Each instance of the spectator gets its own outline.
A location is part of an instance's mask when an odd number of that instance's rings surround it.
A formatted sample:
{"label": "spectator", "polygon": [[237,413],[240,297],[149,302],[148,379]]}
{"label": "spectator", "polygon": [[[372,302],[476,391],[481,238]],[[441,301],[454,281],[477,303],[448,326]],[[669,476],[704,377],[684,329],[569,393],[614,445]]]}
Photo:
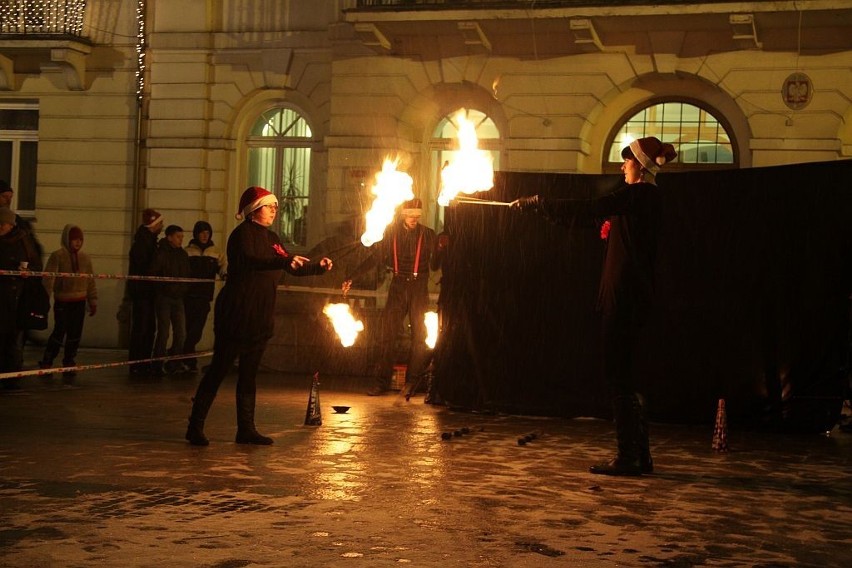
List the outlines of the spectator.
{"label": "spectator", "polygon": [[[155,308],[157,328],[154,350],[154,358],[160,358],[168,355],[182,355],[186,333],[186,325],[184,300],[189,284],[185,282],[166,282],[158,282],[155,294]],[[189,256],[182,246],[184,235],[182,228],[176,225],[169,225],[165,231],[165,237],[160,240],[150,273],[154,276],[186,279],[190,277],[190,269]],[[161,361],[152,363],[151,375],[161,376],[169,372],[184,372],[186,368],[182,361],[170,361],[164,365]],[[172,334],[172,347],[167,351],[170,329]]]}
{"label": "spectator", "polygon": [[[226,263],[225,256],[221,253],[212,240],[212,227],[207,221],[197,221],[193,229],[193,237],[186,249],[188,254],[192,278],[207,279],[215,279],[217,275],[224,277],[226,270]],[[186,338],[184,346],[184,353],[194,353],[202,336],[210,310],[211,302],[214,296],[215,286],[214,282],[191,283],[188,287],[184,302],[186,317]],[[188,371],[195,372],[197,368],[197,359],[184,359]]]}
{"label": "spectator", "polygon": [[[156,284],[140,280],[129,280],[127,284],[127,293],[132,302],[130,342],[129,340],[129,359],[134,362],[151,358],[154,342],[156,320],[154,302],[155,289]],[[163,216],[155,209],[145,209],[142,214],[142,224],[137,228],[129,254],[130,259],[129,268],[129,275],[145,276],[149,275],[157,247],[157,237],[163,228]],[[152,368],[148,362],[132,364],[130,368],[131,376],[147,375]]]}
{"label": "spectator", "polygon": [[[0,373],[20,371],[23,367],[23,356],[20,339],[24,332],[18,325],[18,310],[24,283],[23,277],[3,275],[0,279]],[[29,234],[17,226],[15,213],[6,207],[0,207],[0,269],[11,270],[41,270],[41,259],[37,254]],[[20,389],[20,379],[6,379],[1,381],[5,389]]]}
{"label": "spectator", "polygon": [[[94,316],[97,310],[97,289],[93,278],[81,278],[44,276],[43,281],[44,288],[54,297],[54,328],[48,340],[42,359],[38,365],[42,368],[51,368],[64,343],[63,367],[75,367],[75,360],[81,340],[87,304],[89,316]],[[61,247],[50,254],[44,271],[51,272],[93,274],[93,267],[90,257],[81,250],[84,240],[83,229],[73,224],[66,224],[61,237]],[[63,376],[64,384],[73,385],[76,375],[76,371],[64,371]]]}

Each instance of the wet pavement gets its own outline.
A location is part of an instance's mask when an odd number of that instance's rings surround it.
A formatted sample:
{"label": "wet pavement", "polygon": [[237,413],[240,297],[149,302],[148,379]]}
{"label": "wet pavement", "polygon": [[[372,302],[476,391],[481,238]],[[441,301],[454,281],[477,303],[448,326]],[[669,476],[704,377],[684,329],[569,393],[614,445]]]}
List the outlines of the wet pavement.
{"label": "wet pavement", "polygon": [[[786,435],[728,430],[729,453],[712,452],[713,426],[651,425],[656,473],[633,479],[598,477],[586,472],[589,464],[611,456],[613,428],[607,421],[472,414],[424,404],[422,397],[366,397],[358,380],[321,377],[322,426],[304,426],[311,377],[260,376],[257,415],[258,430],[276,439],[272,447],[235,445],[234,378],[226,379],[207,421],[208,448],[191,448],[182,438],[197,377],[130,380],[122,367],[81,373],[74,389],[37,378],[27,378],[20,393],[0,392],[0,566],[28,567],[129,566],[290,567],[389,566],[394,565],[488,567],[603,566],[779,566],[846,567],[852,565],[852,435],[835,430],[829,435]],[[90,351],[82,363],[120,358],[121,353]],[[334,414],[331,405],[351,405],[347,414]],[[532,432],[538,437],[522,447],[517,439]]]}

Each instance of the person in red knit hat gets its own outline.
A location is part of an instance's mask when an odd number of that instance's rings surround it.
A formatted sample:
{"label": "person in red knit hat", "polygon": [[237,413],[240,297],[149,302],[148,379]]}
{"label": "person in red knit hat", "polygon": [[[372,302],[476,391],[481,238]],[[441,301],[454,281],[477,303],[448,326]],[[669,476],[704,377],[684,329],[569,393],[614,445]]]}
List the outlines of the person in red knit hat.
{"label": "person in red knit hat", "polygon": [[656,184],[656,176],[662,166],[672,161],[677,155],[673,146],[654,137],[646,137],[634,141],[622,150],[624,185],[611,193],[593,200],[552,199],[535,196],[518,198],[511,205],[513,209],[539,213],[558,223],[571,224],[575,218],[605,219],[602,234],[607,243],[599,290],[598,308],[602,316],[603,371],[611,396],[616,428],[617,454],[611,461],[591,466],[590,473],[619,476],[636,476],[653,471],[643,400],[636,392],[636,382],[633,376],[632,353],[635,340],[646,317],[653,297],[654,273],[658,230],[660,223],[660,194]]}
{"label": "person in red knit hat", "polygon": [[191,445],[205,446],[210,443],[203,430],[204,422],[221,383],[236,359],[239,358],[238,376],[236,388],[237,420],[236,442],[243,444],[270,445],[274,440],[257,432],[254,421],[256,397],[256,376],[267,342],[273,335],[276,291],[284,271],[295,276],[304,276],[320,274],[332,269],[332,260],[326,257],[314,262],[302,256],[294,255],[285,250],[278,235],[269,229],[277,215],[278,203],[275,195],[263,188],[254,186],[245,190],[241,197],[236,218],[243,220],[230,235],[227,244],[228,277],[216,300],[214,315],[214,337],[213,358],[196,391],[185,437]]}

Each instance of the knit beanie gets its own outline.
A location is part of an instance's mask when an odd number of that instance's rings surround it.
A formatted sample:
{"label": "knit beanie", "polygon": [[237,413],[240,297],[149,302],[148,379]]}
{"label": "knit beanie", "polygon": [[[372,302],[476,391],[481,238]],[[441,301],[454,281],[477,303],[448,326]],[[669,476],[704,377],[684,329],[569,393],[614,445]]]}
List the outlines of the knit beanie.
{"label": "knit beanie", "polygon": [[163,222],[163,218],[160,212],[150,208],[146,208],[142,213],[142,222],[146,227],[151,228],[155,227],[159,223]]}
{"label": "knit beanie", "polygon": [[677,157],[677,153],[671,144],[661,142],[657,137],[646,137],[635,140],[628,146],[622,149],[621,155],[623,159],[634,158],[642,165],[642,167],[653,175],[659,171],[661,166],[673,160]]}
{"label": "knit beanie", "polygon": [[248,216],[248,214],[265,205],[278,203],[277,199],[274,194],[262,187],[257,186],[253,186],[246,189],[243,193],[240,199],[238,213],[234,216],[240,220]]}
{"label": "knit beanie", "polygon": [[401,212],[405,216],[417,216],[422,214],[422,202],[419,198],[414,198],[403,203]]}

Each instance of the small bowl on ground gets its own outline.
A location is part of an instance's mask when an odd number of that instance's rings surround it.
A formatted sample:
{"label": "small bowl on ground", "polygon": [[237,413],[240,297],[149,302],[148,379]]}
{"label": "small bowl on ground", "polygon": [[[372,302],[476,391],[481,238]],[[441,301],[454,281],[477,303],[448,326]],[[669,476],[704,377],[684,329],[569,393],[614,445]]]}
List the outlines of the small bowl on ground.
{"label": "small bowl on ground", "polygon": [[335,405],[331,407],[333,408],[334,412],[340,414],[344,414],[348,412],[348,410],[352,407],[348,406],[339,405]]}

